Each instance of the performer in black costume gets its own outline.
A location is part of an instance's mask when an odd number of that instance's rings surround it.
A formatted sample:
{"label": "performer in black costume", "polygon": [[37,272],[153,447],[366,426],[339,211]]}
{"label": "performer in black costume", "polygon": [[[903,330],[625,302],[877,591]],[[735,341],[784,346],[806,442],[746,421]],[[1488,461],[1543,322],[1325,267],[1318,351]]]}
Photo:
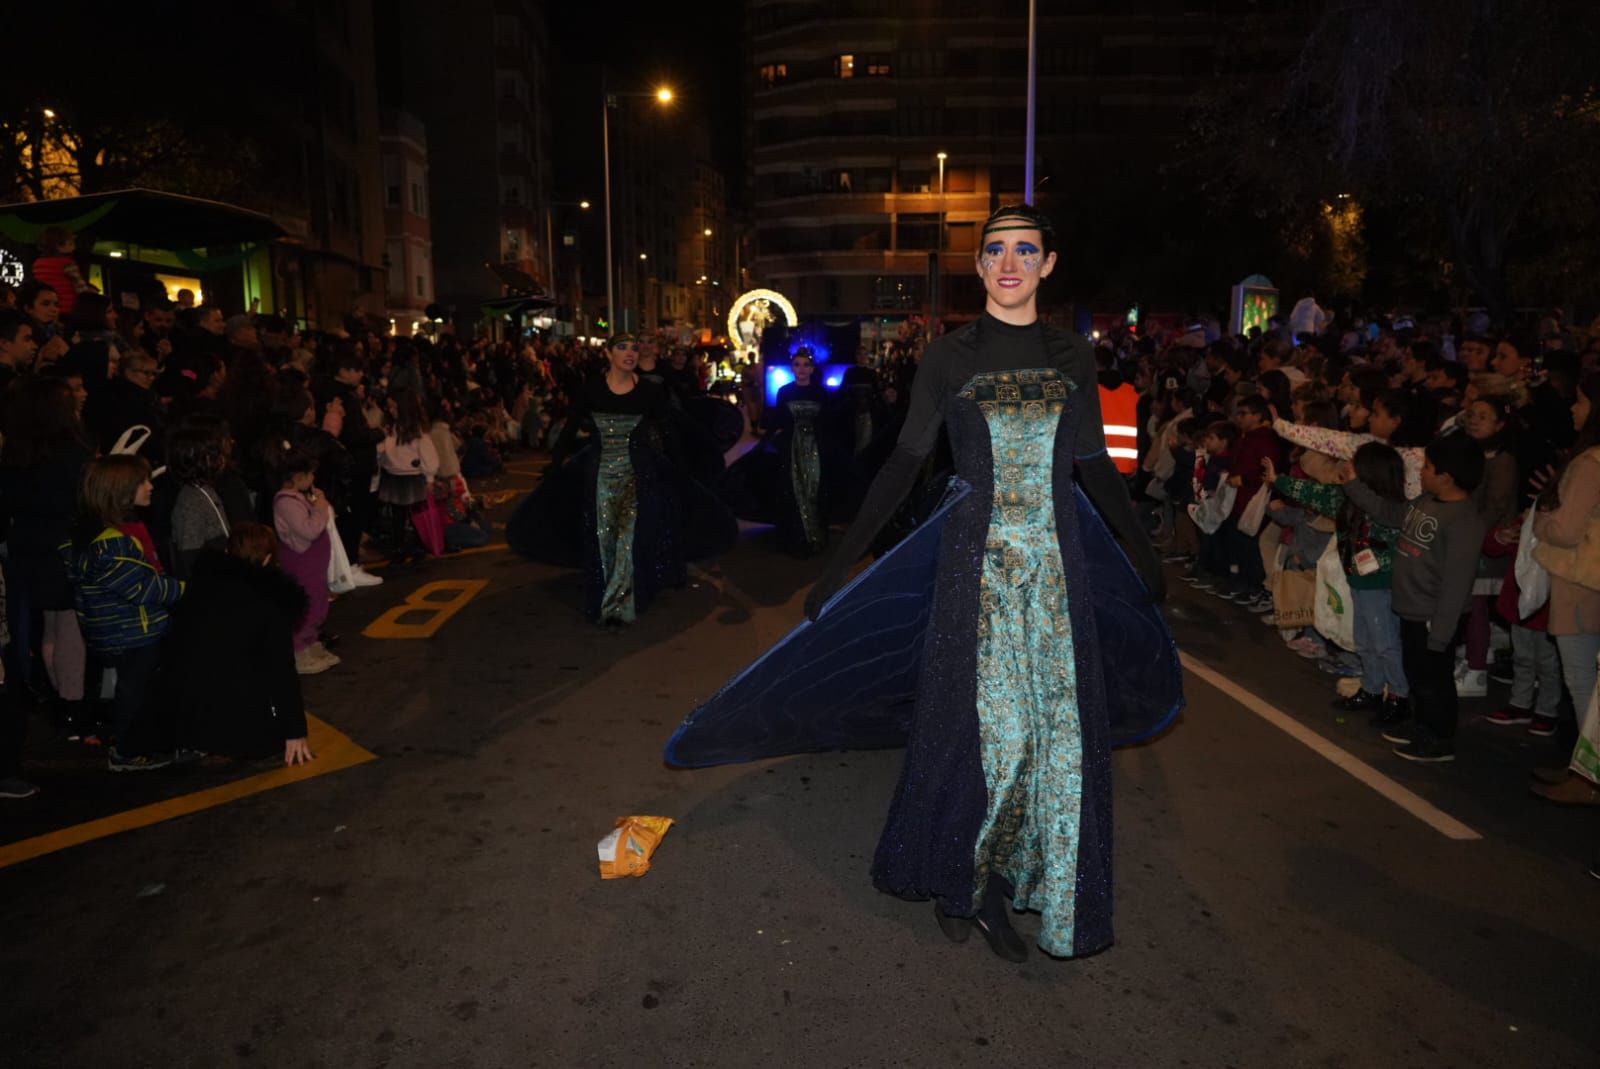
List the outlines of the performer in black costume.
{"label": "performer in black costume", "polygon": [[[1056,957],[1094,953],[1112,942],[1110,746],[1149,737],[1170,723],[1183,703],[1175,647],[1152,602],[1165,597],[1159,563],[1104,445],[1092,352],[1085,339],[1037,321],[1037,289],[1056,264],[1049,218],[1027,206],[998,210],[986,225],[976,264],[989,298],[981,320],[931,343],[913,384],[910,410],[898,446],[867,494],[863,508],[805,603],[811,620],[689,718],[668,745],[669,762],[707,764],[824,746],[891,743],[897,726],[871,705],[904,686],[902,663],[920,656],[907,759],[872,866],[875,885],[902,898],[935,900],[938,924],[956,942],[978,928],[996,954],[1017,962],[1027,957],[1005,906],[1042,913],[1038,945]],[[834,599],[855,562],[911,487],[942,426],[948,430],[961,488],[933,519]],[[1143,585],[1092,514],[1096,509],[1121,539]],[[931,581],[931,609],[906,594]],[[918,559],[937,552],[937,570],[922,569]]]}
{"label": "performer in black costume", "polygon": [[827,518],[824,512],[823,491],[824,466],[820,424],[822,415],[831,400],[826,388],[816,380],[816,362],[809,348],[800,348],[790,361],[795,380],[780,389],[768,418],[779,464],[778,535],[784,550],[805,558],[821,551],[827,542]]}
{"label": "performer in black costume", "polygon": [[[670,405],[665,390],[636,374],[638,341],[627,333],[610,340],[607,373],[586,380],[577,390],[566,426],[554,448],[551,468],[541,486],[526,500],[508,524],[507,542],[523,554],[558,564],[571,563],[568,548],[573,534],[579,539],[578,557],[585,575],[585,612],[591,621],[608,626],[634,622],[662,587],[683,585],[686,580],[679,505],[668,484],[658,428]],[[568,463],[581,428],[592,431],[591,442]],[[570,516],[581,516],[581,531],[571,531]]]}

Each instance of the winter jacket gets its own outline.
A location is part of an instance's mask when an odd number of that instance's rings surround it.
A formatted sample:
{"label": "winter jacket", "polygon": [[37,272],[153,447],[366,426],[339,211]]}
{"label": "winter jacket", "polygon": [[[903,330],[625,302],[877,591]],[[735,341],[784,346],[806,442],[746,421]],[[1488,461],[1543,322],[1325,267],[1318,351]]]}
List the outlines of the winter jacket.
{"label": "winter jacket", "polygon": [[[1280,475],[1274,484],[1275,491],[1323,514],[1337,518],[1337,546],[1342,567],[1352,589],[1386,589],[1391,588],[1395,549],[1399,538],[1399,529],[1381,524],[1364,512],[1358,512],[1355,523],[1347,523],[1343,507],[1346,496],[1341,486]],[[1377,570],[1366,575],[1361,575],[1354,558],[1365,548],[1372,551],[1378,564]]]}
{"label": "winter jacket", "polygon": [[137,540],[114,527],[107,527],[80,551],[69,541],[61,546],[70,581],[74,586],[76,607],[86,646],[99,653],[113,654],[147,646],[159,641],[170,624],[169,610],[183,595],[184,583],[161,574],[146,557]]}
{"label": "winter jacket", "polygon": [[1230,516],[1234,521],[1240,517],[1263,484],[1262,460],[1271,458],[1277,467],[1284,467],[1284,451],[1282,443],[1270,427],[1262,426],[1244,434],[1233,451],[1232,473],[1241,480]]}
{"label": "winter jacket", "polygon": [[308,608],[306,594],[296,581],[273,565],[261,566],[209,549],[195,558],[194,578],[176,610],[166,652],[170,671],[165,693],[177,718],[181,746],[237,758],[282,756],[284,740],[307,736],[300,681],[295,669],[292,636]]}
{"label": "winter jacket", "polygon": [[286,488],[275,495],[273,507],[274,526],[280,542],[285,549],[304,554],[318,539],[326,536],[332,514],[330,506],[325,502],[314,507],[306,495]]}
{"label": "winter jacket", "polygon": [[426,434],[401,444],[392,432],[385,439],[385,447],[380,456],[380,464],[383,471],[400,476],[422,475],[431,481],[440,469],[440,458],[431,437]]}

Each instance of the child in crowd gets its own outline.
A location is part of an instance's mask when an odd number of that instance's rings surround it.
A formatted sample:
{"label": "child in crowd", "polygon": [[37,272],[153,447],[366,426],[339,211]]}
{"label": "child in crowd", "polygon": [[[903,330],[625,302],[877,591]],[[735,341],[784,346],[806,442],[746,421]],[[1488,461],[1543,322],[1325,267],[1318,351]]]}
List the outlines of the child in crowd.
{"label": "child in crowd", "polygon": [[40,254],[32,264],[32,277],[54,289],[57,295],[60,316],[64,318],[72,313],[79,294],[93,290],[92,286],[84,280],[75,259],[76,237],[70,230],[59,226],[49,226],[41,230],[39,240]]}
{"label": "child in crowd", "polygon": [[279,556],[284,571],[300,584],[306,595],[309,607],[294,635],[293,644],[296,670],[301,674],[318,674],[340,663],[340,659],[325,648],[317,635],[328,614],[329,596],[327,577],[331,548],[329,530],[332,508],[323,492],[315,484],[316,461],[308,453],[284,444],[278,467],[280,487],[273,500],[273,519],[279,543]]}
{"label": "child in crowd", "polygon": [[169,608],[181,599],[184,583],[164,575],[133,530],[144,530],[134,519],[136,509],[149,505],[151,488],[149,463],[137,455],[114,455],[93,460],[86,466],[80,500],[80,514],[71,541],[63,546],[86,646],[103,664],[116,670],[116,685],[112,704],[113,742],[107,759],[111,771],[144,771],[163,767],[171,762],[171,750],[164,726],[151,716],[148,698],[160,661],[160,643],[170,624]]}
{"label": "child in crowd", "polygon": [[286,766],[312,761],[294,648],[295,633],[310,606],[303,586],[276,566],[278,541],[271,526],[240,522],[228,535],[225,552],[209,548],[196,555],[193,580],[176,612],[168,650],[170,661],[183,667],[173,675],[169,689],[183,745],[210,754],[248,760],[281,755]]}
{"label": "child in crowd", "polygon": [[429,425],[421,401],[414,392],[401,391],[391,397],[389,403],[389,423],[385,439],[379,447],[381,469],[378,498],[386,513],[391,549],[402,563],[424,555],[420,544],[410,526],[410,515],[414,508],[426,501],[434,478],[440,468],[440,458],[429,432]]}
{"label": "child in crowd", "polygon": [[[1548,597],[1526,617],[1521,612],[1521,587],[1514,568],[1508,568],[1495,606],[1499,614],[1509,624],[1513,658],[1512,679],[1508,704],[1485,716],[1487,723],[1502,726],[1527,725],[1528,734],[1546,739],[1556,734],[1563,691],[1562,668],[1558,649],[1548,630],[1550,612]],[[1484,544],[1485,555],[1504,559],[1513,557],[1519,552],[1524,515],[1519,515],[1499,526]]]}
{"label": "child in crowd", "polygon": [[1174,517],[1173,538],[1166,563],[1192,563],[1198,556],[1200,533],[1188,511],[1188,506],[1196,501],[1196,473],[1199,439],[1204,435],[1205,423],[1200,417],[1190,415],[1178,420],[1171,429],[1172,440],[1173,474],[1164,482],[1167,498],[1173,509]]}
{"label": "child in crowd", "polygon": [[[1196,501],[1203,509],[1206,502],[1220,493],[1232,470],[1234,448],[1239,438],[1239,429],[1229,421],[1218,420],[1207,428],[1202,439],[1202,452],[1197,454]],[[1198,550],[1195,566],[1183,577],[1199,590],[1211,590],[1217,583],[1227,581],[1228,569],[1223,528],[1211,532],[1199,531]]]}
{"label": "child in crowd", "polygon": [[1354,479],[1344,487],[1351,501],[1377,523],[1400,529],[1392,581],[1392,607],[1401,620],[1402,659],[1411,694],[1412,722],[1386,727],[1382,737],[1395,744],[1395,754],[1410,761],[1433,763],[1453,761],[1458,704],[1454,681],[1456,635],[1468,606],[1485,529],[1471,496],[1483,476],[1483,448],[1467,434],[1449,434],[1428,443],[1420,476],[1423,494],[1408,501],[1388,500],[1362,481]]}
{"label": "child in crowd", "polygon": [[1221,596],[1262,612],[1271,607],[1271,597],[1264,589],[1265,567],[1255,531],[1245,532],[1238,527],[1243,514],[1262,485],[1262,462],[1269,459],[1276,465],[1283,464],[1283,445],[1271,426],[1270,407],[1261,396],[1248,396],[1238,401],[1234,417],[1240,436],[1229,481],[1236,488],[1236,497],[1227,523],[1218,533],[1224,535],[1229,577],[1226,590],[1218,592]]}
{"label": "child in crowd", "polygon": [[171,556],[174,576],[184,580],[190,579],[195,558],[203,548],[219,548],[226,543],[230,529],[225,506],[214,483],[226,471],[226,457],[219,437],[207,428],[183,427],[173,434],[168,451],[169,471],[179,486],[171,511]]}
{"label": "child in crowd", "polygon": [[[1398,530],[1377,521],[1350,500],[1342,487],[1278,474],[1269,462],[1264,471],[1275,491],[1321,513],[1336,516],[1336,548],[1354,600],[1354,639],[1361,666],[1361,690],[1335,701],[1335,707],[1345,711],[1370,711],[1376,728],[1394,728],[1407,719],[1409,687],[1401,656],[1401,628],[1392,606],[1392,577]],[[1360,446],[1350,466],[1355,480],[1389,505],[1404,505],[1404,464],[1397,452],[1384,444],[1372,442]]]}

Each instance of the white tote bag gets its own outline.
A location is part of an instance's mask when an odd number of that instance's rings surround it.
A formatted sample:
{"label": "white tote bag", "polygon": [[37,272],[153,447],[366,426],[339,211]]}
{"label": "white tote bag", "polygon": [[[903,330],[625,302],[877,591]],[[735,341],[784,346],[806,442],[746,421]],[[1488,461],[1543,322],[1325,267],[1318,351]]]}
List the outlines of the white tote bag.
{"label": "white tote bag", "polygon": [[1548,600],[1550,592],[1550,576],[1544,566],[1535,559],[1534,552],[1537,546],[1537,539],[1534,533],[1536,510],[1529,508],[1524,519],[1513,568],[1519,591],[1518,604],[1519,619],[1526,619],[1538,611]]}
{"label": "white tote bag", "polygon": [[1317,591],[1314,606],[1314,627],[1325,639],[1347,650],[1354,650],[1354,607],[1350,587],[1340,560],[1335,539],[1330,539],[1317,564]]}
{"label": "white tote bag", "polygon": [[1236,495],[1236,488],[1224,481],[1213,494],[1200,502],[1188,506],[1189,513],[1200,530],[1208,534],[1215,533],[1228,518]]}
{"label": "white tote bag", "polygon": [[355,589],[355,585],[352,566],[336,526],[336,520],[330,516],[328,527],[328,534],[330,538],[330,555],[327,578],[330,589],[333,593],[345,593]]}
{"label": "white tote bag", "polygon": [[1237,525],[1240,533],[1254,538],[1259,532],[1265,520],[1267,508],[1271,495],[1269,488],[1264,482],[1247,504],[1241,514]]}

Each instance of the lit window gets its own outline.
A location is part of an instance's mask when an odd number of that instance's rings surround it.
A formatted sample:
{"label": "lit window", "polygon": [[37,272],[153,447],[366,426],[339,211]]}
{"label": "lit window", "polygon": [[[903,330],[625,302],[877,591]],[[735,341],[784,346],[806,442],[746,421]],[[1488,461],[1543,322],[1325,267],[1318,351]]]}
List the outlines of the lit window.
{"label": "lit window", "polygon": [[787,63],[782,63],[765,64],[758,71],[763,88],[770,88],[785,81],[788,76]]}
{"label": "lit window", "polygon": [[867,58],[865,62],[865,71],[868,76],[878,77],[889,76],[892,72],[890,59],[886,56],[873,56]]}
{"label": "lit window", "polygon": [[842,54],[835,60],[835,70],[838,78],[853,78],[855,74],[855,57],[851,54]]}

